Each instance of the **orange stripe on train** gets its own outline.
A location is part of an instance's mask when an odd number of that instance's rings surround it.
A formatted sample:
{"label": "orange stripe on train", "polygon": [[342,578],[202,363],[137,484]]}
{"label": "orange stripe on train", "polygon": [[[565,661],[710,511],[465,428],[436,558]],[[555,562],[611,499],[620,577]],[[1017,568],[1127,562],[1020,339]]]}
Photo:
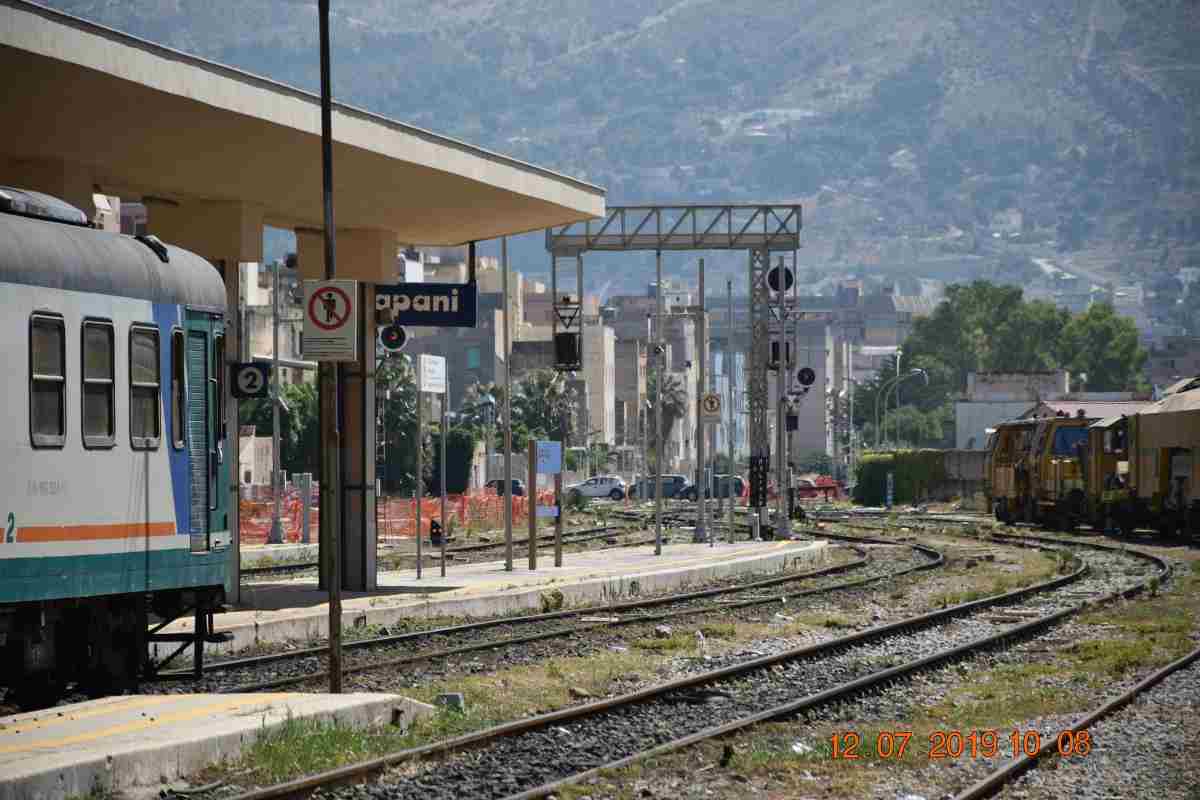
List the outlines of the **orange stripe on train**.
{"label": "orange stripe on train", "polygon": [[123,539],[148,537],[170,536],[176,533],[176,526],[170,522],[151,522],[149,523],[126,523],[56,526],[35,526],[18,528],[16,534],[16,543],[50,542],[94,540]]}

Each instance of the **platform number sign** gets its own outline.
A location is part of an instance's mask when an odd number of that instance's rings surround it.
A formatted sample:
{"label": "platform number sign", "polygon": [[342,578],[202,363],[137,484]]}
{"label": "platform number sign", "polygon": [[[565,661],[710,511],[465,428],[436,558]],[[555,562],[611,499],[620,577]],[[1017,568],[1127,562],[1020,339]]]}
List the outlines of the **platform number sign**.
{"label": "platform number sign", "polygon": [[234,397],[240,399],[248,399],[263,398],[267,396],[269,379],[269,367],[265,364],[251,363],[247,362],[231,364],[231,379],[230,383]]}

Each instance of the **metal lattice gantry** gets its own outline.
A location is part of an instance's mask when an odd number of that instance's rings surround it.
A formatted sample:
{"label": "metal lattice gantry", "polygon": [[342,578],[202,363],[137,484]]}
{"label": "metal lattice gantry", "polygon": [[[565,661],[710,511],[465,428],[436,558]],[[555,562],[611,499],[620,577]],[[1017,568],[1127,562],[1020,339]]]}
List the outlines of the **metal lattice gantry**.
{"label": "metal lattice gantry", "polygon": [[546,229],[546,249],[557,256],[571,256],[587,251],[739,250],[792,251],[798,249],[802,218],[801,206],[796,204],[681,204],[610,206],[603,220],[595,219]]}
{"label": "metal lattice gantry", "polygon": [[790,252],[796,264],[802,226],[802,207],[798,204],[747,203],[739,204],[681,204],[609,206],[604,220],[596,219],[546,229],[546,248],[550,252],[553,283],[556,258],[575,256],[579,266],[585,251],[656,251],[660,271],[662,250],[749,250],[749,316],[751,336],[748,369],[749,431],[752,457],[770,457],[769,428],[766,415],[769,407],[767,365],[769,359],[771,314],[769,307],[771,296],[767,281],[771,252]]}

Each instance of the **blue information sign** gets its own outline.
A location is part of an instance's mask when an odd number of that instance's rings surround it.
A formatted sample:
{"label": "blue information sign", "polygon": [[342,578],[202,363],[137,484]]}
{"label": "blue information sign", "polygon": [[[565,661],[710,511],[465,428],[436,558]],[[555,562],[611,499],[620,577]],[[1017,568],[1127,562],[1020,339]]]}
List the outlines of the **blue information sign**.
{"label": "blue information sign", "polygon": [[477,284],[410,283],[390,285],[377,285],[376,290],[376,310],[390,310],[394,324],[427,327],[475,327],[477,322]]}
{"label": "blue information sign", "polygon": [[560,441],[536,441],[536,471],[540,474],[553,474],[561,472],[562,466],[562,446]]}

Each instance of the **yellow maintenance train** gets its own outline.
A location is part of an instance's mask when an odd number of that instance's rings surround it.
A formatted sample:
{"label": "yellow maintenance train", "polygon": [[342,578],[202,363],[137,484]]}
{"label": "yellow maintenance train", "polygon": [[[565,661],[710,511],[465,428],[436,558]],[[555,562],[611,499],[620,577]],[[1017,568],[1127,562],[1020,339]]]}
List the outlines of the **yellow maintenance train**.
{"label": "yellow maintenance train", "polygon": [[1164,535],[1200,536],[1200,377],[1182,381],[1167,389],[1162,399],[1133,414],[1101,419],[1063,415],[1001,423],[989,437],[986,471],[989,500],[996,519],[1010,524],[1021,521],[1069,530],[1085,523],[1096,529],[1118,528],[1126,535],[1138,529],[1152,529]]}

